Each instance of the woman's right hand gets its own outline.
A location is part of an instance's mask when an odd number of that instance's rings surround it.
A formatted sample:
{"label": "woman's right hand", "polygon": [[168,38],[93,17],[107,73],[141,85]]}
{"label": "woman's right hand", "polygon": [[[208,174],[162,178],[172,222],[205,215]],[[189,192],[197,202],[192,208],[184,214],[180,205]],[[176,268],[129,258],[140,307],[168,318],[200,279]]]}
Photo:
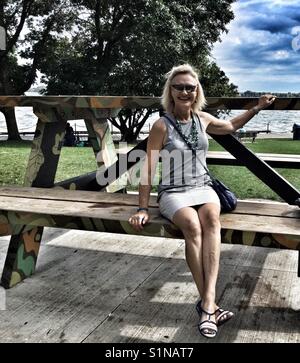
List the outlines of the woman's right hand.
{"label": "woman's right hand", "polygon": [[255,107],[258,107],[259,110],[261,110],[269,106],[275,101],[276,98],[277,97],[271,94],[265,94],[261,96],[258,101],[258,105]]}
{"label": "woman's right hand", "polygon": [[129,222],[135,230],[140,231],[142,230],[144,225],[148,222],[149,218],[149,215],[147,211],[139,211],[130,217],[128,221],[130,221]]}

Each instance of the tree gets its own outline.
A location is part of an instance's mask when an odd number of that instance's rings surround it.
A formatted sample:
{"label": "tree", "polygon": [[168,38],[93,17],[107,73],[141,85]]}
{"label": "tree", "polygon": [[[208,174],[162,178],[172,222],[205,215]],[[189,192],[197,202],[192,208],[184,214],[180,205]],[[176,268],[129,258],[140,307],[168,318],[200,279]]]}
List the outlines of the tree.
{"label": "tree", "polygon": [[[238,94],[237,86],[231,83],[225,73],[218,67],[216,63],[211,61],[206,57],[196,64],[194,64],[199,73],[201,85],[203,86],[205,92],[205,96],[210,97],[233,96],[237,96]],[[128,110],[121,110],[118,117],[112,118],[109,119],[113,126],[119,130],[121,134],[121,141],[132,142],[136,140],[140,132],[151,114],[158,111],[157,109],[138,109],[131,112]],[[215,112],[215,116],[219,116],[225,112]]]}
{"label": "tree", "polygon": [[[44,1],[40,0],[1,0],[0,5],[0,25],[5,29],[6,37],[6,50],[0,52],[0,95],[23,95],[31,86],[34,82],[37,76],[37,71],[40,67],[41,61],[45,56],[61,32],[65,30],[70,30],[77,13],[67,11],[71,1],[63,0]],[[9,138],[16,140],[20,139],[14,112],[14,108],[0,108],[6,119]]]}
{"label": "tree", "polygon": [[[164,74],[175,64],[186,62],[197,64],[208,62],[208,56],[213,44],[220,39],[220,34],[226,30],[226,25],[234,18],[230,7],[234,0],[179,0],[175,1],[151,0],[126,0],[122,1],[112,0],[73,0],[72,4],[80,9],[78,18],[76,22],[77,29],[73,31],[72,37],[66,37],[56,42],[51,52],[44,59],[41,69],[45,75],[44,80],[47,85],[46,94],[90,94],[113,95],[160,95],[164,79]],[[134,110],[130,113],[127,109],[121,113],[119,118],[112,120],[113,124],[121,130],[124,140],[132,142],[153,109],[147,114],[145,110]],[[216,72],[217,65],[206,68]],[[225,76],[221,81],[226,82]]]}
{"label": "tree", "polygon": [[229,78],[226,75],[217,65],[215,62],[207,61],[200,66],[201,74],[201,83],[205,91],[205,94],[207,97],[236,96],[238,95],[238,90],[237,86],[230,82]]}

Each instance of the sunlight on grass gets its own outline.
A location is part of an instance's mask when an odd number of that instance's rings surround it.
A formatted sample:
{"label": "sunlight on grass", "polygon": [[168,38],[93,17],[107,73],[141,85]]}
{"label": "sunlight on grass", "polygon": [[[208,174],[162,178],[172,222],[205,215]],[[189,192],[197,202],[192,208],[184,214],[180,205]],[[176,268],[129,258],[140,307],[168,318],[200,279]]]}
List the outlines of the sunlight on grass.
{"label": "sunlight on grass", "polygon": [[97,170],[97,165],[94,153],[92,148],[88,147],[66,147],[62,149],[60,159],[56,175],[55,181],[57,182],[91,172]]}

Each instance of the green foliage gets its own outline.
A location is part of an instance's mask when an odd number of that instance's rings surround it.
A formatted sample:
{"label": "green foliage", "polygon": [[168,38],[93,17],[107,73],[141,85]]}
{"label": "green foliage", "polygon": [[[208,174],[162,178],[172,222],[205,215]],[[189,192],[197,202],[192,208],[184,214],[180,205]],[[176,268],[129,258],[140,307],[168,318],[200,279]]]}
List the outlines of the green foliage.
{"label": "green foliage", "polygon": [[200,69],[201,83],[205,91],[206,96],[211,97],[220,97],[224,96],[231,97],[238,95],[238,91],[237,86],[231,83],[229,79],[223,71],[219,68],[215,62],[202,62]]}
{"label": "green foliage", "polygon": [[[106,95],[160,95],[164,81],[164,74],[177,64],[187,62],[198,66],[203,72],[203,81],[208,93],[215,96],[230,95],[234,88],[216,64],[210,62],[208,57],[214,43],[219,40],[222,32],[226,31],[226,26],[234,17],[230,6],[235,0],[165,0],[56,0],[52,1],[30,0],[3,0],[0,4],[0,25],[3,25],[7,33],[7,51],[0,53],[0,94],[22,94],[28,90],[35,81],[39,69],[44,75],[43,80],[46,85],[45,94]],[[122,120],[125,125],[121,125],[122,117],[114,120],[115,126],[121,130],[124,140],[132,141],[146,121],[144,111],[133,111],[130,117]],[[22,63],[16,61],[22,57]]]}
{"label": "green foliage", "polygon": [[[37,71],[41,69],[41,62],[56,44],[56,40],[60,37],[61,32],[70,30],[77,15],[76,8],[69,12],[70,1],[68,0],[1,0],[0,3],[0,25],[4,28],[6,35],[6,50],[0,52],[0,95],[22,95],[31,88],[37,77]],[[19,140],[20,138],[13,108],[12,109],[0,110],[5,116],[10,140]]]}
{"label": "green foliage", "polygon": [[69,12],[68,7],[71,2],[64,0],[45,1],[35,0],[2,0],[0,4],[0,21],[6,32],[7,43],[5,51],[0,52],[0,95],[13,94],[23,94],[29,89],[36,79],[37,71],[41,66],[41,61],[53,46],[62,31],[70,30],[76,15],[75,11]]}
{"label": "green foliage", "polygon": [[[80,10],[72,35],[59,40],[45,58],[41,70],[46,75],[44,79],[47,83],[46,94],[121,95],[160,96],[164,81],[164,76],[174,65],[186,62],[196,65],[203,73],[204,85],[213,96],[233,95],[236,88],[229,81],[223,72],[208,57],[213,43],[220,39],[220,34],[226,30],[226,25],[234,18],[230,7],[234,0],[219,0],[214,2],[207,0],[179,0],[175,1],[149,0],[102,1],[98,0],[75,0],[71,3]],[[147,113],[142,110],[133,110],[131,114],[122,112],[119,117],[111,120],[114,126],[121,131],[122,139],[129,142],[133,141],[153,110]]]}
{"label": "green foliage", "polygon": [[[72,36],[62,39],[48,54],[42,68],[48,82],[46,93],[51,94],[68,94],[70,89],[72,94],[147,95],[160,96],[164,79],[164,75],[173,65],[185,62],[197,64],[201,61],[201,65],[209,62],[207,58],[214,42],[220,39],[220,34],[226,30],[226,25],[234,18],[230,7],[234,0],[220,0],[216,1],[200,0],[178,1],[146,0],[104,1],[76,0],[72,2],[73,6],[82,8],[76,21],[77,29],[73,29]],[[228,80],[224,79],[217,80],[221,83]],[[210,71],[207,67],[206,74]]]}

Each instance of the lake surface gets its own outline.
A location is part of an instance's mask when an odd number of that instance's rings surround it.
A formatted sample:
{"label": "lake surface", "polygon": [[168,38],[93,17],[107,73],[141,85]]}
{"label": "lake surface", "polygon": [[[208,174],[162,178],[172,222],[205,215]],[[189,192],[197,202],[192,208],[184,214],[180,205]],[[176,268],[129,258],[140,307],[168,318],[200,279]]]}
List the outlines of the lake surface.
{"label": "lake surface", "polygon": [[[269,127],[272,133],[288,133],[292,132],[294,122],[295,123],[300,125],[300,111],[262,111],[257,115],[244,126],[244,130],[264,130]],[[37,117],[33,114],[32,107],[16,107],[16,115],[18,127],[20,132],[34,132],[36,127]],[[83,120],[78,120],[74,121],[71,121],[71,125],[78,131],[82,131],[86,130],[85,124]],[[146,123],[143,129],[144,132],[148,132],[154,121],[158,118],[158,114],[153,114]],[[5,120],[3,114],[0,112],[0,132],[7,132]],[[244,111],[234,110],[229,115],[221,118],[230,118],[242,113]],[[117,132],[117,129],[113,130]]]}

